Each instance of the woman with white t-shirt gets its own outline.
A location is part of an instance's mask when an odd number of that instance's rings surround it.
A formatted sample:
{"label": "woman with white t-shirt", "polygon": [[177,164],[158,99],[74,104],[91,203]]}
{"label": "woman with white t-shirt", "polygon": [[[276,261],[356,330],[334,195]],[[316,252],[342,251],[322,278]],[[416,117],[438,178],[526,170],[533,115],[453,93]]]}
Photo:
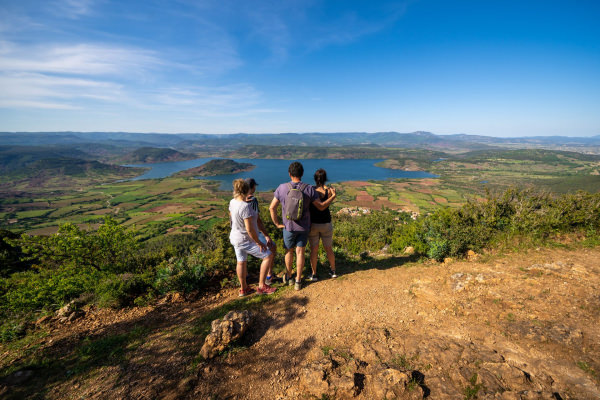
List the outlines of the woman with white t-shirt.
{"label": "woman with white t-shirt", "polygon": [[233,198],[230,202],[229,208],[231,220],[231,226],[230,241],[234,248],[236,255],[237,263],[236,272],[241,285],[239,296],[242,297],[253,293],[253,289],[248,286],[246,282],[247,270],[247,260],[248,254],[263,260],[261,264],[259,278],[259,286],[256,291],[260,294],[273,294],[277,289],[265,284],[266,275],[274,259],[274,255],[267,247],[266,243],[261,242],[258,235],[258,228],[257,224],[258,214],[246,200],[248,194],[250,190],[248,183],[242,179],[238,179],[233,182]]}

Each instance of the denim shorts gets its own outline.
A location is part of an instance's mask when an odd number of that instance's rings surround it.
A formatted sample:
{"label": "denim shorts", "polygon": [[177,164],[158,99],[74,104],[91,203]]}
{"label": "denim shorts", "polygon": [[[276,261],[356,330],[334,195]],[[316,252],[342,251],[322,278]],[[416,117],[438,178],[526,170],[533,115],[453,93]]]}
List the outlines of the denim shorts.
{"label": "denim shorts", "polygon": [[283,228],[283,235],[284,245],[285,249],[291,249],[295,247],[306,247],[308,240],[308,231],[294,231],[290,232]]}

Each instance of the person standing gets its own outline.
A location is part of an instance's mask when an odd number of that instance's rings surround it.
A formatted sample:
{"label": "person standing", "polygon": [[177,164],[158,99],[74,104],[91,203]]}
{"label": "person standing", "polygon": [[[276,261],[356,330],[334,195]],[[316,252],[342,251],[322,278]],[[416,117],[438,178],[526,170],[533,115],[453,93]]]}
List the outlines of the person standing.
{"label": "person standing", "polygon": [[254,292],[247,284],[246,280],[247,272],[247,260],[248,254],[263,260],[260,267],[259,280],[259,286],[256,293],[263,294],[273,294],[276,290],[265,283],[266,275],[274,259],[273,253],[268,249],[266,244],[259,239],[257,224],[257,213],[246,200],[250,189],[248,183],[242,179],[238,179],[233,182],[233,199],[230,201],[229,208],[231,223],[230,241],[234,248],[237,262],[236,269],[237,274],[241,287],[239,294],[240,298]]}
{"label": "person standing", "polygon": [[[322,202],[313,187],[301,181],[304,171],[302,164],[298,162],[292,162],[288,169],[290,181],[282,184],[275,190],[274,197],[269,208],[272,221],[279,229],[283,229],[283,237],[284,241],[286,273],[283,280],[292,284],[292,269],[295,252],[297,269],[295,283],[295,290],[300,290],[303,270],[305,262],[305,248],[307,244],[310,227],[310,216],[309,205],[313,204],[318,210],[325,210],[335,198],[335,192],[326,200]],[[279,222],[278,209],[281,204],[283,224]]]}
{"label": "person standing", "polygon": [[[332,247],[333,226],[329,206],[324,210],[320,210],[311,204],[310,209],[311,228],[309,233],[310,255],[310,259],[312,274],[309,278],[310,281],[317,281],[317,272],[319,241],[322,241],[330,266],[330,276],[333,278],[337,277],[336,271],[335,258]],[[327,175],[325,169],[318,169],[314,175],[315,184],[314,188],[322,202],[327,200],[330,196],[335,195],[335,189],[326,185]]]}
{"label": "person standing", "polygon": [[[246,201],[256,213],[256,222],[258,230],[259,240],[267,245],[267,248],[272,252],[274,257],[276,256],[277,246],[269,236],[260,215],[258,200],[254,195],[256,191],[256,187],[258,184],[254,178],[246,178],[245,181],[249,186],[249,190]],[[271,263],[265,279],[265,284],[270,285],[276,281],[276,277],[273,276],[272,267],[273,269],[273,263]]]}

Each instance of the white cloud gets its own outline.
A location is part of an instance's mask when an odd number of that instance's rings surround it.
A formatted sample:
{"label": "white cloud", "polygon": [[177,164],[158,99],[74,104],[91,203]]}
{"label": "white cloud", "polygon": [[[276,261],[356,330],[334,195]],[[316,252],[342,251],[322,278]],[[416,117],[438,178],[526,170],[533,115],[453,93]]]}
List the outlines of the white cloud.
{"label": "white cloud", "polygon": [[165,65],[153,52],[148,50],[88,44],[41,46],[17,46],[5,43],[1,50],[0,71],[31,72],[88,75],[135,75],[141,72],[156,68]]}
{"label": "white cloud", "polygon": [[81,102],[89,99],[113,102],[122,100],[124,95],[121,86],[115,83],[70,77],[59,77],[36,73],[13,73],[9,72],[0,74],[0,85],[3,89],[0,98],[0,107],[13,108],[49,108],[64,109],[83,108]]}
{"label": "white cloud", "polygon": [[52,8],[53,12],[60,16],[72,19],[77,19],[83,16],[89,15],[93,12],[93,7],[97,1],[91,0],[58,0],[49,4]]}

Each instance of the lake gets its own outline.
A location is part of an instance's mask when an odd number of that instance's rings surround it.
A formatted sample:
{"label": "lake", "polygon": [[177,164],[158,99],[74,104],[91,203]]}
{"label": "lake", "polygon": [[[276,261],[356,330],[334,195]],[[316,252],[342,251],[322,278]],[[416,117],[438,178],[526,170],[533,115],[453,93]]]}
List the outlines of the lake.
{"label": "lake", "polygon": [[[327,171],[328,178],[331,183],[347,181],[366,180],[383,180],[401,178],[429,178],[438,176],[424,171],[408,171],[396,170],[378,167],[373,165],[384,160],[380,159],[305,159],[300,161],[304,167],[304,173],[303,182],[314,184],[313,173],[321,167]],[[251,163],[256,166],[253,170],[234,174],[201,177],[200,179],[214,180],[221,181],[220,190],[230,190],[234,179],[252,177],[259,183],[258,190],[263,191],[274,190],[281,183],[289,181],[288,168],[290,163],[296,160],[268,159],[241,159],[233,159],[237,162]],[[192,160],[173,162],[142,164],[131,164],[126,166],[151,168],[148,172],[130,180],[154,179],[167,177],[177,172],[199,166],[215,158],[199,158]]]}

